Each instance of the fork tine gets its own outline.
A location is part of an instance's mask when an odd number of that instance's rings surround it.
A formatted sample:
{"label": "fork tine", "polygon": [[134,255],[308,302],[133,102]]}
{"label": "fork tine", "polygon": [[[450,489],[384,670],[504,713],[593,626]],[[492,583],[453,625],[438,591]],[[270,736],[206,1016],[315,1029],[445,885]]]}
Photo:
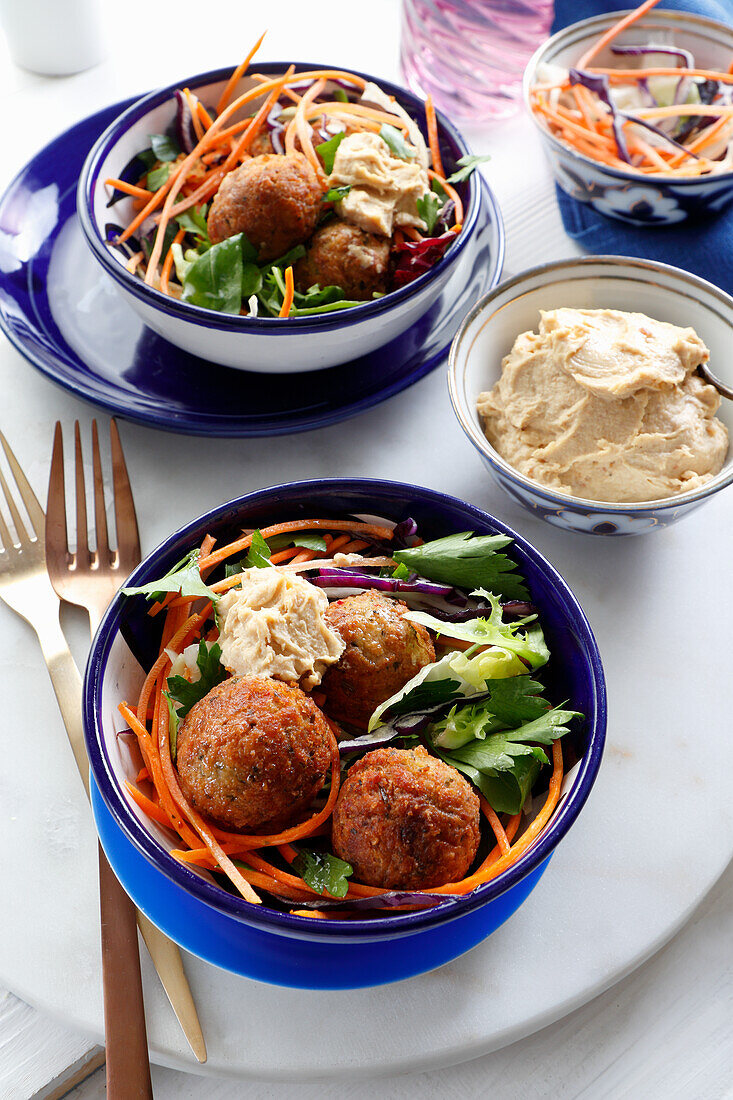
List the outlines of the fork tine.
{"label": "fork tine", "polygon": [[46,532],[47,542],[50,546],[62,548],[68,558],[69,550],[68,545],[66,511],[62,422],[58,420],[55,427],[46,511]]}
{"label": "fork tine", "polygon": [[2,545],[0,549],[9,550],[13,547],[13,539],[6,523],[1,514],[0,515],[0,541]]}
{"label": "fork tine", "polygon": [[86,493],[79,421],[75,421],[74,429],[75,435],[75,491],[76,513],[76,558],[77,566],[81,568],[88,566],[89,562],[88,530],[86,502]]}
{"label": "fork tine", "polygon": [[109,545],[102,470],[98,434],[97,421],[93,418],[92,427],[93,471],[94,485],[94,504],[96,535],[96,550],[98,560],[108,562],[109,558]]}
{"label": "fork tine", "polygon": [[140,546],[138,526],[131,487],[116,420],[110,419],[110,433],[113,475],[114,505],[118,556],[124,568],[131,567],[140,558]]}
{"label": "fork tine", "polygon": [[[44,513],[30,485],[4,435],[0,431],[0,440],[31,523],[32,528],[37,538],[42,537],[45,529],[45,518]],[[25,540],[30,541],[14,499],[9,492],[7,484],[3,477],[2,487],[11,513],[18,537],[21,543]]]}

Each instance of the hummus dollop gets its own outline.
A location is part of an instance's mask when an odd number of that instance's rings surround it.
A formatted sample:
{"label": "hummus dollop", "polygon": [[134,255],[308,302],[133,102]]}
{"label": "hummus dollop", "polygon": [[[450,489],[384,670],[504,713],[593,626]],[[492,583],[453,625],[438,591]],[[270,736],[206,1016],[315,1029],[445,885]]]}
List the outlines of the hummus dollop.
{"label": "hummus dollop", "polygon": [[328,600],[324,592],[296,574],[288,574],[274,567],[245,569],[241,575],[241,588],[231,590],[220,599],[217,607],[222,663],[235,676],[261,676],[299,684],[308,689],[318,686],[326,669],[338,660],[345,647],[344,642],[330,627],[325,618]]}
{"label": "hummus dollop", "polygon": [[333,170],[329,177],[329,187],[349,186],[350,190],[336,206],[338,216],[368,232],[391,238],[395,227],[413,226],[424,231],[428,228],[418,213],[417,202],[431,189],[426,169],[416,160],[406,161],[392,155],[389,146],[379,134],[368,132],[357,132],[349,135],[340,142],[335,155]]}
{"label": "hummus dollop", "polygon": [[721,469],[728,447],[728,430],[714,415],[721,403],[717,391],[692,372],[710,357],[707,347],[693,330],[658,321],[639,313],[564,308],[540,312],[539,332],[522,332],[502,364],[502,377],[491,391],[480,394],[477,405],[488,441],[512,466],[541,485],[587,499],[614,502],[640,502],[666,498],[703,485]]}

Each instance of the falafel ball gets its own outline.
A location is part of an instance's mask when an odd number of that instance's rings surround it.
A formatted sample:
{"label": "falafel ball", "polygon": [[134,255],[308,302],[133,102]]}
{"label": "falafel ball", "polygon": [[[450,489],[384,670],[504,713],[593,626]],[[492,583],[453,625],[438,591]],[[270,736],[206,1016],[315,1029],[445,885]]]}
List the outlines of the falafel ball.
{"label": "falafel ball", "polygon": [[310,805],[328,775],[332,757],[333,735],[321,711],[300,688],[266,678],[242,677],[229,679],[216,686],[187,713],[178,730],[176,764],[183,793],[198,811],[227,828],[238,830],[256,829],[268,823],[286,820]]}
{"label": "falafel ball", "polygon": [[331,603],[325,613],[326,621],[345,641],[345,649],[339,661],[330,667],[323,678],[321,687],[326,696],[325,710],[333,718],[364,729],[376,707],[398,691],[423,667],[435,661],[435,650],[427,630],[420,624],[413,623],[403,618],[408,609],[405,603],[374,592],[366,592]]}
{"label": "falafel ball", "polygon": [[322,189],[315,172],[305,157],[298,153],[291,155],[265,154],[253,157],[225,176],[213,200],[207,221],[210,240],[215,243],[242,232],[253,246],[257,248],[259,261],[276,259],[294,246],[306,241],[315,229],[321,207]]}
{"label": "falafel ball", "polygon": [[425,749],[403,750],[388,747],[371,751],[351,768],[340,790],[333,815],[332,844],[334,853],[354,866],[354,879],[371,886],[402,889],[424,889],[458,881],[465,876],[476,855],[479,842],[479,798],[468,782],[453,768],[428,754]]}
{"label": "falafel ball", "polygon": [[335,285],[342,288],[346,298],[359,301],[371,299],[374,293],[385,294],[388,290],[390,244],[389,240],[364,231],[358,227],[336,220],[328,223],[316,231],[307,248],[306,256],[297,262],[294,272],[297,289],[304,293],[311,286],[317,284],[322,287]]}

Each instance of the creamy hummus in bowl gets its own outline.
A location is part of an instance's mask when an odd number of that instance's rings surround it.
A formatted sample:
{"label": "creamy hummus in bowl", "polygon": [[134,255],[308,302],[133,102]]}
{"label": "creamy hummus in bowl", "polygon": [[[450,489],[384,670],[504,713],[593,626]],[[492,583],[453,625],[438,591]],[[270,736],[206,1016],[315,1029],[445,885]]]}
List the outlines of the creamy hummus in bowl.
{"label": "creamy hummus in bowl", "polygon": [[678,269],[649,261],[612,257],[589,257],[543,265],[508,281],[480,301],[465,320],[451,348],[449,379],[451,398],[459,422],[501,487],[552,523],[574,530],[605,534],[637,533],[671,523],[733,480],[729,434],[733,429],[733,406],[700,376],[697,368],[708,363],[724,383],[733,373],[729,351],[733,327],[733,300],[713,285]]}

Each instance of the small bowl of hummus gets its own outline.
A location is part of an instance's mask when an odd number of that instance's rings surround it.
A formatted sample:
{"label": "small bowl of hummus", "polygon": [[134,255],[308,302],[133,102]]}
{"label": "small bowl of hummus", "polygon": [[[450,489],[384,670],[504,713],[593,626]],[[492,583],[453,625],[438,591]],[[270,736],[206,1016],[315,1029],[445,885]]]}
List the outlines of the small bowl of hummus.
{"label": "small bowl of hummus", "polygon": [[730,435],[733,430],[733,407],[708,380],[711,374],[730,386],[732,372],[729,351],[733,329],[733,299],[711,284],[669,265],[620,257],[586,257],[542,265],[504,283],[480,300],[464,321],[451,347],[449,374],[450,395],[459,423],[502,489],[548,521],[569,530],[608,535],[636,534],[672,523],[733,481]]}

